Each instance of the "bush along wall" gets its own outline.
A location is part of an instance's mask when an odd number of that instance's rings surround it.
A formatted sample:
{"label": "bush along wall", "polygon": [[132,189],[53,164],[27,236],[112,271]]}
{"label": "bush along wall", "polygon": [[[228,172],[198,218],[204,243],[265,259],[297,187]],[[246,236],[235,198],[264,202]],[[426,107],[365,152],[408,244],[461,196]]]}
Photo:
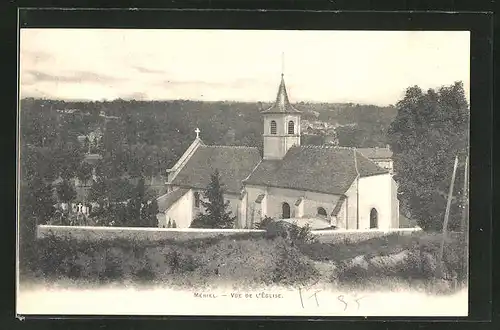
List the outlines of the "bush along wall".
{"label": "bush along wall", "polygon": [[[275,285],[294,286],[313,284],[319,281],[335,286],[359,286],[367,288],[383,285],[396,286],[400,284],[429,286],[440,279],[435,279],[436,260],[439,249],[440,234],[416,233],[410,236],[393,234],[360,242],[342,242],[328,243],[318,242],[308,229],[299,229],[289,225],[275,223],[266,230],[266,237],[244,236],[221,236],[180,241],[176,240],[109,239],[97,242],[50,236],[37,240],[33,265],[35,275],[49,281],[60,279],[74,279],[77,283],[99,284],[112,282],[189,287],[204,287],[230,283],[245,286]],[[453,281],[466,283],[466,273],[463,266],[466,255],[465,239],[451,234],[445,246],[444,258],[446,283]],[[446,284],[448,292],[452,284]]]}

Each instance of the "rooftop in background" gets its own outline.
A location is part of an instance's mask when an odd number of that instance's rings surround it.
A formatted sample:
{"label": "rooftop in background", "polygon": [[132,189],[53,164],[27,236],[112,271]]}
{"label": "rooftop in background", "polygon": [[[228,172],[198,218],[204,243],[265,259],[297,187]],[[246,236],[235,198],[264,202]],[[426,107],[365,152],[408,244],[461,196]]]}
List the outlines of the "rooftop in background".
{"label": "rooftop in background", "polygon": [[102,156],[99,154],[86,154],[84,158],[84,161],[88,163],[93,164],[97,163],[98,161],[102,159]]}
{"label": "rooftop in background", "polygon": [[393,152],[391,151],[389,146],[382,148],[374,147],[376,148],[358,148],[357,151],[358,151],[366,157],[370,159],[385,159],[392,158],[393,154]]}

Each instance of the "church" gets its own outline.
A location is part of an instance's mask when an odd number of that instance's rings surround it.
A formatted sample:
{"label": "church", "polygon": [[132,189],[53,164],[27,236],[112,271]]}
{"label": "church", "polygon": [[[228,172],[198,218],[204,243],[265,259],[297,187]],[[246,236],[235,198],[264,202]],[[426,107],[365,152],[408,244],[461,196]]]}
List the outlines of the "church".
{"label": "church", "polygon": [[387,229],[399,227],[399,202],[397,198],[397,187],[392,175],[392,166],[386,164],[390,159],[390,151],[384,148],[362,149],[332,146],[301,146],[301,112],[292,106],[288,97],[284,79],[282,74],[276,100],[271,107],[261,112],[264,128],[262,153],[257,147],[206,145],[202,140],[197,129],[195,139],[173,167],[168,170],[167,193],[158,198],[160,227],[167,227],[169,223],[175,223],[177,228],[188,228],[198,213],[203,212],[202,203],[203,191],[209,183],[211,174],[217,169],[225,188],[224,199],[229,202],[232,214],[236,216],[235,228],[252,228],[265,217],[296,222],[300,225],[310,224],[313,229]]}

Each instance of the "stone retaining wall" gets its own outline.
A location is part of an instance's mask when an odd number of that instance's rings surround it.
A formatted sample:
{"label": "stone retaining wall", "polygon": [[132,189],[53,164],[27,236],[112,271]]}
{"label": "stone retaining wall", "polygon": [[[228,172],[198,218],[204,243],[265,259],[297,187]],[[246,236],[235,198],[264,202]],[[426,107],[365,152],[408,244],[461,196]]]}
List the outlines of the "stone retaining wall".
{"label": "stone retaining wall", "polygon": [[[42,238],[50,235],[54,235],[59,237],[72,238],[79,240],[125,239],[148,240],[185,240],[215,237],[220,235],[227,236],[249,236],[263,237],[265,230],[233,229],[203,229],[185,228],[185,229],[173,228],[102,227],[78,226],[65,226],[39,225],[37,229],[37,238]],[[335,230],[311,231],[322,242],[336,242],[344,240],[348,240],[352,242],[360,241],[392,234],[406,235],[410,235],[421,230],[420,228],[400,228],[402,229],[384,230],[365,230],[361,231],[351,230]]]}

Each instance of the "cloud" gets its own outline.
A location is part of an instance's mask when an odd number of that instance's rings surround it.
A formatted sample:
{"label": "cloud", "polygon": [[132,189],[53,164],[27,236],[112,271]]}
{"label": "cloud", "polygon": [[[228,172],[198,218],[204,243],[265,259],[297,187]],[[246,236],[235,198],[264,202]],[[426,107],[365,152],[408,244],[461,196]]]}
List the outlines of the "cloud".
{"label": "cloud", "polygon": [[220,81],[214,81],[192,80],[173,80],[175,79],[161,80],[157,81],[156,85],[165,86],[193,87],[200,88],[227,88],[232,89],[237,88],[252,87],[253,85],[266,86],[270,86],[269,82],[253,78],[239,78],[237,79],[233,79],[222,82]]}
{"label": "cloud", "polygon": [[185,80],[161,80],[156,83],[156,85],[167,86],[176,86],[189,87],[204,88],[227,87],[231,85],[229,83],[213,82],[203,81],[191,80],[193,81]]}
{"label": "cloud", "polygon": [[152,69],[141,66],[134,66],[133,68],[137,71],[141,73],[150,74],[164,74],[167,72],[160,70]]}
{"label": "cloud", "polygon": [[82,83],[86,82],[97,83],[106,83],[119,81],[121,79],[107,75],[99,74],[94,72],[86,71],[74,71],[68,74],[60,75],[55,75],[36,70],[29,70],[25,72],[32,78],[30,84],[42,82],[47,82]]}
{"label": "cloud", "polygon": [[27,59],[34,62],[45,62],[51,60],[53,57],[53,55],[47,52],[41,51],[35,51],[27,50],[23,49],[22,51],[21,49],[21,54],[24,59]]}
{"label": "cloud", "polygon": [[255,101],[256,100],[274,100],[280,80],[282,53],[286,54],[285,77],[289,94],[294,101],[306,101],[335,102],[341,100],[356,102],[383,104],[394,103],[401,97],[406,87],[416,84],[424,88],[450,84],[456,80],[463,80],[467,92],[469,85],[469,34],[460,32],[441,32],[369,31],[282,31],[206,30],[58,29],[23,29],[21,37],[21,54],[20,68],[21,84],[29,90],[36,88],[56,95],[61,98],[84,98],[95,99],[121,97],[143,97],[146,93],[149,99],[181,98],[190,99]]}

